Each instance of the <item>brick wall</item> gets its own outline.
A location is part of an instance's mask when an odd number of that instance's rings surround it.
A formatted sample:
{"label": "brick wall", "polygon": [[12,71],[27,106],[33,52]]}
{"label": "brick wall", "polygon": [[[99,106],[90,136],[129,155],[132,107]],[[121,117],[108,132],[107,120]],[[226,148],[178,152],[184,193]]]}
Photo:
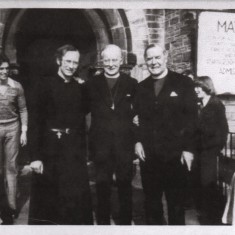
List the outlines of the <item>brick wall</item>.
{"label": "brick wall", "polygon": [[165,10],[147,9],[146,11],[145,9],[145,14],[149,31],[149,43],[157,43],[164,44],[165,42],[165,29],[164,31],[165,25]]}
{"label": "brick wall", "polygon": [[[169,50],[168,65],[173,71],[182,72],[187,69],[194,70],[195,66],[196,30],[196,11],[188,10],[175,10],[147,9],[144,10],[148,28],[148,43],[159,43],[166,46]],[[140,66],[143,70],[143,77],[145,77],[149,74],[146,71],[146,67],[143,62]],[[140,35],[137,37],[141,37]]]}
{"label": "brick wall", "polygon": [[[132,71],[131,75],[136,78],[139,82],[148,76],[149,76],[149,74],[146,67],[143,55],[145,49],[148,44],[155,43],[159,43],[163,45],[164,45],[165,41],[165,10],[155,9],[148,9],[144,10],[141,10],[142,14],[144,13],[144,17],[141,18],[141,14],[138,14],[138,10],[132,11],[134,14],[135,21],[138,23],[142,22],[142,26],[140,26],[140,30],[136,29],[139,33],[137,34],[132,34],[133,39],[133,43],[137,42],[138,44],[134,46],[133,44],[133,48],[137,47],[138,49],[133,52],[138,52],[137,56],[138,60],[138,63]],[[140,38],[144,36],[144,38]],[[133,21],[132,24],[133,26]]]}
{"label": "brick wall", "polygon": [[[133,73],[133,77],[136,77],[140,81],[148,75],[145,64],[144,65],[143,53],[145,48],[148,43],[158,43],[165,44],[169,51],[168,65],[173,71],[182,72],[187,69],[195,69],[196,58],[195,60],[197,39],[196,34],[196,28],[197,24],[196,17],[197,12],[194,10],[169,10],[154,9],[136,10],[127,9],[125,12],[130,26],[132,39],[132,52],[137,55],[137,65],[134,69]],[[221,97],[226,107],[226,112],[229,123],[230,131],[235,132],[235,96],[229,96],[225,97]],[[8,9],[0,9],[0,45],[2,45],[2,41],[3,33],[9,11]]]}
{"label": "brick wall", "polygon": [[166,48],[169,49],[168,66],[173,70],[178,72],[182,72],[187,69],[194,70],[195,58],[196,38],[196,32],[195,28],[196,24],[195,15],[196,17],[196,12],[191,10],[165,10],[165,38]]}
{"label": "brick wall", "polygon": [[[199,13],[195,10],[165,10],[165,42],[166,46],[169,50],[168,65],[171,69],[180,73],[187,69],[195,70],[196,59],[197,37],[196,27],[197,25],[196,14]],[[235,96],[222,96],[220,97],[226,108],[226,115],[228,120],[229,126],[229,131],[235,132]]]}

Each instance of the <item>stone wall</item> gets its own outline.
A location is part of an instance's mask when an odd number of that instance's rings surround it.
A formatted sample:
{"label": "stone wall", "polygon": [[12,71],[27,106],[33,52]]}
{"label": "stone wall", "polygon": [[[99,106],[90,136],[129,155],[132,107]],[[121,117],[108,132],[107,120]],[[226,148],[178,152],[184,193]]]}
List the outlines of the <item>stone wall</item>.
{"label": "stone wall", "polygon": [[[165,44],[169,52],[168,65],[173,71],[182,72],[187,69],[195,71],[197,40],[197,18],[198,10],[189,10],[185,9],[181,10],[166,9],[168,10],[158,9],[125,9],[124,11],[129,25],[126,33],[125,37],[131,40],[132,45],[130,52],[136,55],[137,59],[137,63],[132,72],[132,76],[138,79],[139,81],[145,78],[148,74],[144,61],[143,55],[146,45],[150,43],[156,43]],[[220,97],[226,106],[226,112],[229,123],[229,127],[230,131],[235,132],[235,97],[233,96]],[[9,9],[0,9],[0,49],[2,49],[3,34],[6,23],[7,17],[9,13]],[[114,37],[120,39],[125,36],[121,34]],[[112,22],[111,17],[107,18]],[[116,30],[113,26],[112,30]],[[126,43],[130,43],[128,39]],[[113,14],[109,14],[110,17]]]}
{"label": "stone wall", "polygon": [[131,35],[130,34],[128,40],[130,40],[132,44],[132,48],[131,53],[135,54],[137,58],[137,64],[140,65],[144,63],[143,54],[143,52],[145,48],[148,43],[148,37],[149,37],[148,33],[148,29],[147,22],[145,16],[144,11],[140,9],[130,10],[132,9],[126,9],[125,12],[129,24]]}
{"label": "stone wall", "polygon": [[[138,52],[137,53],[138,62],[137,64],[132,71],[132,76],[136,78],[139,82],[148,76],[149,76],[149,74],[146,67],[143,55],[145,49],[148,44],[155,43],[159,43],[163,45],[165,44],[165,10],[157,9],[147,9],[145,10],[141,10],[142,14],[140,14],[139,10],[132,10],[133,16],[133,20],[134,18],[136,22],[143,24],[139,27],[139,29],[136,28],[136,32],[139,32],[136,34],[132,34],[133,48],[137,47],[138,48],[134,53]],[[138,44],[134,45],[136,41],[137,43]],[[144,18],[143,16],[144,13]]]}
{"label": "stone wall", "polygon": [[[196,60],[195,59],[196,51],[195,53],[196,43],[196,16],[197,12],[192,10],[173,10],[151,9],[144,10],[147,24],[148,28],[148,43],[159,43],[166,46],[169,51],[168,63],[168,67],[174,71],[180,72],[180,73],[186,70],[192,70],[194,73]],[[141,80],[148,76],[144,62],[143,58],[140,59],[138,65],[143,71],[142,78],[137,80]],[[138,34],[136,38],[141,38],[142,34]],[[141,54],[145,50],[141,48]],[[136,14],[137,19],[139,15],[140,14]],[[140,53],[138,57],[141,57]]]}
{"label": "stone wall", "polygon": [[0,9],[0,50],[1,52],[2,48],[3,35],[6,22],[6,21],[9,11],[8,9]]}
{"label": "stone wall", "polygon": [[169,49],[168,66],[173,70],[178,72],[182,72],[187,69],[194,70],[195,58],[196,38],[196,11],[188,10],[165,10],[165,36],[166,48]]}
{"label": "stone wall", "polygon": [[149,32],[149,43],[157,43],[164,44],[165,42],[165,10],[153,9],[147,9],[149,10],[145,10],[145,14],[148,26]]}

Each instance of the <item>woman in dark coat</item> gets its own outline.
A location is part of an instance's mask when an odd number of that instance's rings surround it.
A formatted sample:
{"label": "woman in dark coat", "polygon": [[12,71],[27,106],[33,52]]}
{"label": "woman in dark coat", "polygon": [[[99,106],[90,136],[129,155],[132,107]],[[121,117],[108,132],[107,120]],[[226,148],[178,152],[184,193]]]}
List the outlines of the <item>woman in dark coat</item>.
{"label": "woman in dark coat", "polygon": [[198,149],[197,147],[199,164],[200,174],[200,181],[201,187],[200,200],[201,204],[200,205],[201,209],[206,221],[205,223],[213,224],[213,217],[215,217],[215,209],[219,207],[217,199],[216,201],[217,164],[217,157],[225,145],[227,139],[228,127],[227,121],[225,113],[225,108],[223,104],[218,97],[215,96],[215,91],[211,77],[204,76],[198,77],[195,81],[195,89],[197,96],[199,100],[198,131]]}

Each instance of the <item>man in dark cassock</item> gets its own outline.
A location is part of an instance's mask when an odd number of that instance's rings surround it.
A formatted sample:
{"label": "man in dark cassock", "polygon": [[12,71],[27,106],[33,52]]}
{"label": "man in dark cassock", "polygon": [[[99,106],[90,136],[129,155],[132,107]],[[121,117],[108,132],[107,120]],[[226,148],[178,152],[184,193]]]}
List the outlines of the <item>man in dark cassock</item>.
{"label": "man in dark cassock", "polygon": [[43,224],[48,225],[52,224],[69,225],[82,225],[93,224],[91,204],[91,200],[85,152],[86,148],[85,143],[85,115],[83,97],[83,85],[73,78],[78,67],[80,55],[79,51],[74,47],[70,45],[66,45],[59,48],[56,53],[56,61],[58,65],[58,73],[54,76],[43,79],[40,85],[37,100],[37,117],[34,118],[37,123],[37,127],[34,131],[37,138],[33,141],[35,146],[33,160],[30,165],[34,172],[32,183],[32,191],[30,205],[29,224]]}

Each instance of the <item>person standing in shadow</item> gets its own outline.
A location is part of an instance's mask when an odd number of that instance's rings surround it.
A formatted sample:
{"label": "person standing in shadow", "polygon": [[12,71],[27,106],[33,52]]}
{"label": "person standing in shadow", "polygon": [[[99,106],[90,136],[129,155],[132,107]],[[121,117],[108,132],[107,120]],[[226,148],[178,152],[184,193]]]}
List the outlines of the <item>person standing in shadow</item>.
{"label": "person standing in shadow", "polygon": [[211,78],[207,76],[195,77],[195,89],[198,99],[198,115],[197,134],[198,138],[197,153],[197,158],[199,166],[199,174],[200,188],[198,196],[200,219],[202,224],[212,225],[215,224],[220,224],[221,215],[218,215],[218,208],[221,203],[217,189],[217,159],[226,143],[228,131],[228,125],[225,113],[225,108],[223,104],[215,94],[215,89]]}

